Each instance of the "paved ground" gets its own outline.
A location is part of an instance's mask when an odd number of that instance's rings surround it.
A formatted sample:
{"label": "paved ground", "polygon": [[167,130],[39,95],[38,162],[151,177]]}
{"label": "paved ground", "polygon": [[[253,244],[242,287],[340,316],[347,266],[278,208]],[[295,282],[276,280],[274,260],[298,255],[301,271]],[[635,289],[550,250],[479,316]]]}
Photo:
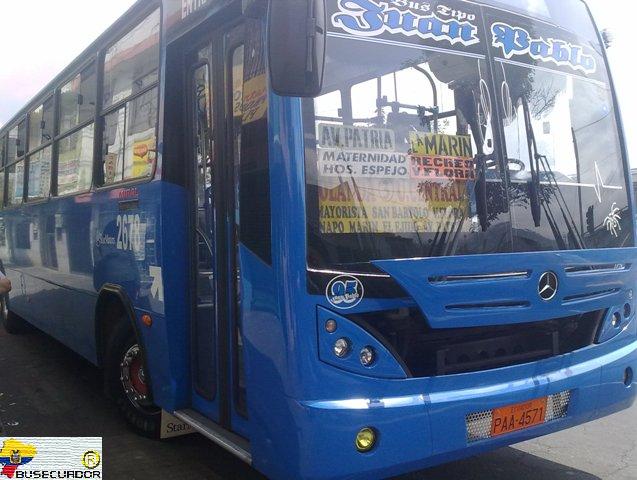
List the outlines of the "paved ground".
{"label": "paved ground", "polygon": [[[0,436],[104,436],[105,478],[121,480],[172,479],[259,479],[263,478],[241,462],[197,434],[164,442],[157,442],[141,438],[129,432],[115,410],[102,396],[100,373],[85,361],[56,342],[38,332],[13,338],[0,329]],[[404,476],[399,480],[470,480],[475,479],[498,480],[553,480],[570,479],[637,480],[637,406],[626,413],[548,437],[459,462]]]}

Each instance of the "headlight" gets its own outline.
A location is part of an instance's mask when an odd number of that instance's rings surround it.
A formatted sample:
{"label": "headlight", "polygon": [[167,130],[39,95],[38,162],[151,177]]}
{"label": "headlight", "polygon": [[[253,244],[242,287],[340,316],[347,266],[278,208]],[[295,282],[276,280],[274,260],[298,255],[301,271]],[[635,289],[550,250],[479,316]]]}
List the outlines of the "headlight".
{"label": "headlight", "polygon": [[339,338],[335,343],[333,349],[334,353],[337,357],[342,358],[346,357],[349,353],[351,348],[350,341],[345,338]]}
{"label": "headlight", "polygon": [[371,366],[375,362],[376,356],[374,349],[370,346],[365,346],[360,352],[359,358],[362,365],[366,367]]}

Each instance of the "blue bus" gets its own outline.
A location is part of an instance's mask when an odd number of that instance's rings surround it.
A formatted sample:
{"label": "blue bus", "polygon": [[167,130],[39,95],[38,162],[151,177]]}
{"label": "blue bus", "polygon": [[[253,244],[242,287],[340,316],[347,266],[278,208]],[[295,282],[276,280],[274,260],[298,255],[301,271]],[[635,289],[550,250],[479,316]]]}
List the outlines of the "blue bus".
{"label": "blue bus", "polygon": [[635,212],[631,178],[618,105],[602,40],[586,5],[580,0],[141,0],[0,130],[1,164],[0,260],[15,288],[2,302],[2,325],[14,334],[34,325],[104,369],[104,387],[135,430],[154,438],[197,430],[274,479],[382,478],[458,459],[561,430],[629,408],[635,400],[637,359]]}

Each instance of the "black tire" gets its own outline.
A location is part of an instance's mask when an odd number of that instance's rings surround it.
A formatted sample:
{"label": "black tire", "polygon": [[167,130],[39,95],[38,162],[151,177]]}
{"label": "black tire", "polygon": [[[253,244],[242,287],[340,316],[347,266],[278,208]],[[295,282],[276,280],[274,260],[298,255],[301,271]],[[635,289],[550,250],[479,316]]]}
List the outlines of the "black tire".
{"label": "black tire", "polygon": [[5,330],[10,334],[21,334],[29,332],[33,327],[23,319],[8,309],[8,301],[6,296],[2,296],[0,299],[0,322]]}
{"label": "black tire", "polygon": [[[148,390],[143,398],[139,398],[136,402],[132,397],[144,394],[135,389],[132,382],[125,378],[126,365],[131,359],[126,355],[133,349],[137,348],[136,360],[138,356],[142,366],[141,376],[144,377],[143,364],[143,351],[139,347],[137,338],[127,319],[121,319],[114,328],[108,341],[104,357],[105,386],[108,394],[116,404],[130,427],[139,434],[154,439],[160,438],[161,410],[150,401],[150,394]],[[138,386],[140,381],[138,374],[137,379]],[[128,372],[132,371],[129,367]]]}

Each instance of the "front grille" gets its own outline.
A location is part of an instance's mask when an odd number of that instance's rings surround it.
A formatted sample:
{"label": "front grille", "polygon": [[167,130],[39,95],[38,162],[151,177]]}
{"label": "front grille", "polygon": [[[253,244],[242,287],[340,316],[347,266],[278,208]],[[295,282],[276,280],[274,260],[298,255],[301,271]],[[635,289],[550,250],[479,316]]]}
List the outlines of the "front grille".
{"label": "front grille", "polygon": [[[473,413],[466,416],[466,422],[467,440],[469,444],[478,441],[488,439],[492,437],[492,432],[493,410]],[[571,393],[569,390],[548,396],[547,409],[544,423],[549,423],[566,417],[570,403]]]}
{"label": "front grille", "polygon": [[511,325],[448,329],[431,329],[418,309],[402,309],[391,311],[354,315],[348,317],[379,339],[399,358],[413,377],[429,377],[482,371],[532,362],[572,352],[593,344],[605,313],[601,310],[579,315],[536,322]]}

